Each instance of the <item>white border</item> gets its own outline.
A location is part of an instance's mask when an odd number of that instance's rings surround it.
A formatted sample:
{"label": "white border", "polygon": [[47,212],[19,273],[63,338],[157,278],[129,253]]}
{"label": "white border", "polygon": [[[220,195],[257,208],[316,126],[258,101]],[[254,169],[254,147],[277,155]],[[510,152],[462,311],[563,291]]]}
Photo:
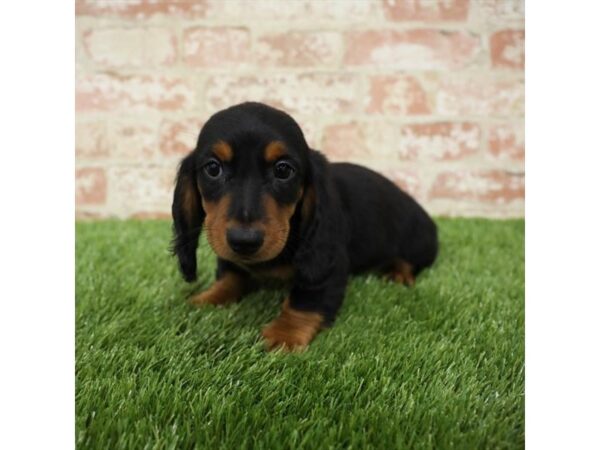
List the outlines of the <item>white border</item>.
{"label": "white border", "polygon": [[75,447],[74,416],[74,2],[36,1],[3,3],[0,18],[0,39],[2,66],[0,73],[0,107],[2,111],[0,178],[0,204],[2,208],[0,253],[3,261],[0,301],[0,415],[0,448],[68,449]]}
{"label": "white border", "polygon": [[600,32],[600,6],[597,2],[581,1],[536,2],[528,0],[526,6],[526,245],[526,443],[528,449],[600,449],[600,398],[599,394],[600,318],[599,310],[600,194],[600,115],[598,111],[600,78],[599,54]]}
{"label": "white border", "polygon": [[[0,40],[3,68],[1,72],[2,146],[0,153],[0,197],[3,213],[0,247],[3,265],[0,323],[1,368],[0,375],[0,448],[74,448],[74,160],[74,100],[74,14],[72,2],[6,2],[0,17]],[[599,211],[600,139],[598,44],[600,40],[600,6],[591,2],[527,2],[527,147],[526,252],[527,258],[526,315],[526,440],[528,449],[600,448],[597,426],[600,422],[599,315],[600,298],[598,284],[600,229]]]}

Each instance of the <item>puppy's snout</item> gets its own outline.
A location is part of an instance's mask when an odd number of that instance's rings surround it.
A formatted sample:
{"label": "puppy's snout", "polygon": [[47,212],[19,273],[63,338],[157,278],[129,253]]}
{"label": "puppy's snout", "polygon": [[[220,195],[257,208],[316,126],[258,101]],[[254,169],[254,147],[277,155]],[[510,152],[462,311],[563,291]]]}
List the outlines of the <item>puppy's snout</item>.
{"label": "puppy's snout", "polygon": [[264,232],[258,229],[250,228],[237,227],[235,228],[229,228],[226,233],[227,241],[232,250],[237,253],[243,255],[250,255],[254,253],[262,246],[264,239]]}

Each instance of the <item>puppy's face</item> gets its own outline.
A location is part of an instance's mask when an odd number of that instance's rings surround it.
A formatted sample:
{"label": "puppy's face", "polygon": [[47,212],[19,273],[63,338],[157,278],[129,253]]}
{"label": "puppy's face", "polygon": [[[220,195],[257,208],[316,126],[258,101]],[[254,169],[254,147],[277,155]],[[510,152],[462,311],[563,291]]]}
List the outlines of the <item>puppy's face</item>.
{"label": "puppy's face", "polygon": [[196,182],[205,216],[204,227],[209,244],[219,257],[236,263],[250,264],[271,260],[280,254],[286,244],[290,229],[290,220],[304,192],[304,184],[306,157],[294,142],[270,127],[245,126],[241,124],[231,129],[220,126],[209,125],[209,129],[199,141],[195,163]]}

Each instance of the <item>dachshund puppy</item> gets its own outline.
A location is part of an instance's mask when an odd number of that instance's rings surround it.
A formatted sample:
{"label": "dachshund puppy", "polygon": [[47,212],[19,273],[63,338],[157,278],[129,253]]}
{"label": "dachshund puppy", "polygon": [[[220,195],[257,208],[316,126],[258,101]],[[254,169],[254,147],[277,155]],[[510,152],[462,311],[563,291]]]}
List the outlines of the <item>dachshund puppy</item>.
{"label": "dachshund puppy", "polygon": [[366,168],[346,163],[329,163],[322,154],[309,148],[299,126],[288,114],[260,103],[242,103],[214,114],[202,128],[195,149],[183,159],[179,168],[172,207],[174,226],[173,250],[184,278],[188,283],[196,279],[196,251],[202,226],[209,243],[217,256],[216,280],[210,288],[190,299],[194,305],[223,305],[241,298],[253,279],[276,278],[286,280],[292,285],[279,317],[265,327],[262,332],[267,348],[301,349],[307,346],[321,328],[331,326],[343,301],[349,275],[370,270],[386,271],[396,282],[412,285],[417,274],[435,261],[438,247],[436,225],[417,202],[384,177]]}

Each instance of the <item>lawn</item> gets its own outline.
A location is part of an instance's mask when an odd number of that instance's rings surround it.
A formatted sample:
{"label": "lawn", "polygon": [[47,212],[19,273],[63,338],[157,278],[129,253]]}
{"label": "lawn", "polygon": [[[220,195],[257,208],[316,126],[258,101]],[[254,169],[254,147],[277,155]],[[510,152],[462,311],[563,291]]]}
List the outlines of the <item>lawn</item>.
{"label": "lawn", "polygon": [[418,278],[415,288],[407,288],[370,275],[353,278],[335,326],[319,335],[304,354],[267,353],[263,350],[259,330],[277,314],[283,292],[259,291],[231,307],[195,309],[185,303],[187,295],[208,286],[214,274],[214,258],[204,241],[200,249],[200,278],[194,286],[183,282],[168,251],[171,225],[166,221],[116,221],[77,223],[76,234],[76,441],[79,448],[117,449],[121,448],[292,449],[511,449],[524,447],[524,224],[522,220],[500,221],[465,219],[439,219],[441,250],[437,263]]}

